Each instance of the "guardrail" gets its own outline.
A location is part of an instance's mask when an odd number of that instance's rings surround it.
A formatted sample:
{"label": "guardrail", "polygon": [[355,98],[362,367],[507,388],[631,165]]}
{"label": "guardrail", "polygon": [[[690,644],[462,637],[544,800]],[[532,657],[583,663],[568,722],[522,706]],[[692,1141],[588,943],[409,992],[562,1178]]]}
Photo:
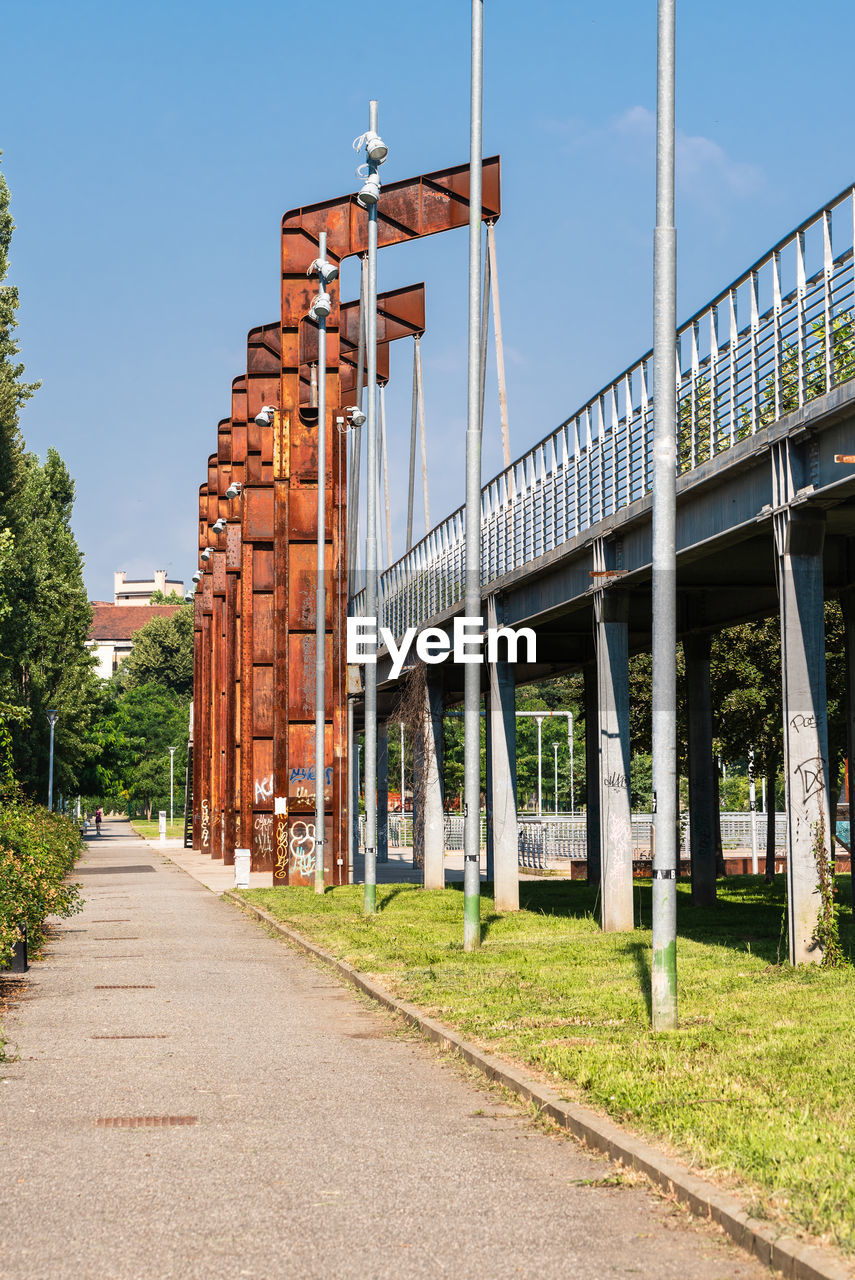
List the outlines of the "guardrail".
{"label": "guardrail", "polygon": [[[805,221],[679,329],[676,377],[678,401],[678,472],[688,471],[732,448],[735,443],[855,375],[853,247],[855,240],[855,188],[849,188]],[[549,435],[482,488],[481,580],[485,585],[519,568],[649,493],[652,474],[652,352],[647,352]],[[380,576],[378,596],[379,621],[400,636],[407,626],[416,626],[463,601],[464,557],[464,512],[461,506]],[[364,590],[353,597],[353,612],[364,614]]]}

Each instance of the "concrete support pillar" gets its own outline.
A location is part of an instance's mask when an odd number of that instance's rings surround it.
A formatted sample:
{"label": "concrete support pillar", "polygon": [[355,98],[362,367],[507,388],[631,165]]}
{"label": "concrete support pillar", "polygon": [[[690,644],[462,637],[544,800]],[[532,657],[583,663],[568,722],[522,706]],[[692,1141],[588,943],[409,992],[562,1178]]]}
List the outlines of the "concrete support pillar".
{"label": "concrete support pillar", "polygon": [[818,915],[820,901],[817,886],[816,848],[823,843],[828,857],[831,834],[828,786],[828,761],[822,557],[826,517],[823,511],[787,508],[774,515],[781,627],[786,808],[788,816],[787,861],[789,934],[789,957],[792,964],[820,962],[822,953],[811,941]]}
{"label": "concrete support pillar", "polygon": [[629,739],[628,598],[624,592],[610,589],[596,594],[594,600],[594,628],[598,683],[599,761],[601,883],[601,924],[604,931],[633,930],[632,838],[629,781],[630,770]]}
{"label": "concrete support pillar", "polygon": [[[519,858],[517,808],[515,685],[513,666],[504,660],[489,665],[488,727],[491,768],[492,815],[495,910],[512,911],[519,909]],[[497,602],[493,596],[487,603],[487,625],[492,628],[501,625]]]}
{"label": "concrete support pillar", "polygon": [[444,850],[444,820],[442,774],[443,742],[443,696],[441,675],[429,670],[426,681],[424,731],[415,733],[413,802],[414,812],[414,853],[416,862],[423,866],[424,889],[443,889],[445,885]]}
{"label": "concrete support pillar", "polygon": [[716,903],[716,857],[715,766],[712,747],[713,733],[710,676],[711,637],[707,634],[688,636],[683,641],[686,674],[690,829],[691,883],[692,904],[698,906],[710,906]]}
{"label": "concrete support pillar", "polygon": [[377,842],[376,859],[377,863],[388,863],[388,721],[379,720],[377,730]]}
{"label": "concrete support pillar", "polygon": [[491,712],[489,694],[485,700],[485,712],[484,716],[485,732],[485,804],[486,826],[486,879],[489,884],[494,882],[494,854],[493,819],[492,754],[491,731]]}
{"label": "concrete support pillar", "polygon": [[352,880],[355,858],[359,851],[359,797],[355,725],[355,707],[353,698],[347,698],[347,752],[348,796],[348,857],[349,879]]}
{"label": "concrete support pillar", "polygon": [[587,882],[594,884],[601,884],[600,835],[599,750],[598,695],[596,662],[588,662],[583,666],[585,719],[586,807]]}
{"label": "concrete support pillar", "polygon": [[850,586],[840,594],[844,626],[844,646],[846,670],[846,697],[845,706],[847,757],[847,795],[850,836],[851,903],[854,916],[855,914],[855,869],[852,852],[852,834],[855,830],[855,748],[855,586]]}

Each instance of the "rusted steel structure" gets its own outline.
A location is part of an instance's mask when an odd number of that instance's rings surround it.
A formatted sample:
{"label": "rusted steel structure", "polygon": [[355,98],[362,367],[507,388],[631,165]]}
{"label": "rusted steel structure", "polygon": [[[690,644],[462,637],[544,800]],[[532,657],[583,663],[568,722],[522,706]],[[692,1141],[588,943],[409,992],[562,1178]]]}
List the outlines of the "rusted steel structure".
{"label": "rusted steel structure", "polygon": [[[327,323],[327,368],[312,375],[318,359],[317,327],[306,318],[314,287],[305,272],[317,253],[319,231],[327,230],[329,259],[337,262],[366,250],[367,214],[352,195],[286,213],[282,225],[282,320],[249,331],[246,374],[233,381],[231,414],[218,425],[217,453],[209,458],[207,483],[200,488],[199,525],[200,578],[195,601],[194,847],[231,863],[236,845],[251,848],[253,870],[271,870],[276,883],[309,883],[313,877],[315,784],[313,767],[317,504],[319,479],[327,489],[326,624],[327,659],[324,878],[331,885],[347,880],[345,679],[347,440],[344,406],[352,401],[356,379],[359,303],[339,304],[338,283],[328,285],[334,307]],[[386,186],[379,204],[379,244],[385,246],[465,225],[468,219],[468,165]],[[388,379],[390,341],[424,331],[424,287],[420,285],[378,297],[378,383]],[[483,218],[499,215],[499,161],[484,163]],[[315,377],[326,379],[327,422],[317,423]],[[327,474],[318,478],[318,431],[326,430]],[[241,486],[238,498],[224,497],[233,482]]]}

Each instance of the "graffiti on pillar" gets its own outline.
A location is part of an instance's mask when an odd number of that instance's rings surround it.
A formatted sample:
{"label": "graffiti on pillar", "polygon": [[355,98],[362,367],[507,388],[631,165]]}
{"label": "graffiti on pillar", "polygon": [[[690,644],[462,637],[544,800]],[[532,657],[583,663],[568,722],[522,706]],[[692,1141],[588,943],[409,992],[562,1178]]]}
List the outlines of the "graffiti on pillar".
{"label": "graffiti on pillar", "polygon": [[255,843],[256,850],[260,856],[272,855],[273,850],[272,832],[273,826],[273,814],[258,814],[254,820]]}
{"label": "graffiti on pillar", "polygon": [[797,733],[804,729],[817,727],[818,721],[815,715],[806,716],[801,714],[796,714],[790,721],[790,725]]}
{"label": "graffiti on pillar", "polygon": [[315,824],[298,821],[293,824],[291,831],[290,847],[291,861],[291,870],[307,879],[314,872],[316,843],[315,836]]}
{"label": "graffiti on pillar", "polygon": [[202,800],[201,829],[201,842],[203,848],[209,845],[210,818],[209,803],[206,797]]}
{"label": "graffiti on pillar", "polygon": [[825,784],[825,762],[821,756],[816,756],[808,759],[796,766],[795,772],[800,780],[802,789],[801,802],[805,807],[811,799],[823,792]]}
{"label": "graffiti on pillar", "polygon": [[[312,803],[315,799],[315,770],[313,765],[307,766],[292,766],[289,775],[289,791],[291,795],[299,799]],[[332,785],[333,770],[330,766],[325,768],[324,778],[325,788]]]}
{"label": "graffiti on pillar", "polygon": [[627,778],[625,774],[615,772],[606,776],[603,781],[605,787],[617,790],[626,790],[628,786]]}
{"label": "graffiti on pillar", "polygon": [[287,878],[288,866],[288,832],[284,821],[280,821],[276,828],[275,836],[276,844],[276,864],[274,874],[276,878],[283,879]]}
{"label": "graffiti on pillar", "polygon": [[272,773],[264,777],[254,779],[254,789],[255,803],[258,804],[271,800],[273,793],[273,775]]}

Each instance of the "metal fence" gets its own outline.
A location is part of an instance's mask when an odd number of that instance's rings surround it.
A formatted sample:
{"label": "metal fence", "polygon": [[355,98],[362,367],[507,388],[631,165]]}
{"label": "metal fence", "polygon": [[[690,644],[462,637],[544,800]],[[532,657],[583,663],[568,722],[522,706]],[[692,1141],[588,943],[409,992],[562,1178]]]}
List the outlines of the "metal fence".
{"label": "metal fence", "polygon": [[[676,381],[678,398],[678,472],[685,472],[713,459],[778,418],[855,375],[853,247],[855,240],[855,188],[849,188],[803,223],[678,330]],[[481,580],[485,585],[519,568],[649,493],[652,474],[652,352],[646,353],[551,434],[482,488]],[[464,510],[459,508],[381,575],[378,593],[379,621],[400,637],[407,626],[420,626],[437,614],[462,602],[464,574]],[[364,613],[364,591],[354,599],[354,613]]]}
{"label": "metal fence", "polygon": [[[521,866],[542,869],[552,860],[572,859],[583,860],[587,857],[587,835],[585,813],[535,816],[522,814],[518,819],[519,861]],[[731,811],[720,814],[723,851],[752,849],[752,816],[749,812]],[[638,859],[650,858],[653,815],[649,813],[633,813],[632,818],[633,858]],[[411,848],[413,840],[413,820],[411,814],[390,813],[388,819],[388,848]],[[446,814],[444,818],[445,850],[452,851],[462,850],[464,821],[460,815]],[[765,849],[767,814],[758,811],[754,816],[758,852],[761,858]],[[775,849],[784,850],[786,842],[786,813],[775,813]],[[681,816],[681,856],[688,857],[690,853],[689,815],[686,811]],[[481,848],[486,846],[486,817],[481,814]],[[360,817],[360,843],[364,845],[364,817]]]}

